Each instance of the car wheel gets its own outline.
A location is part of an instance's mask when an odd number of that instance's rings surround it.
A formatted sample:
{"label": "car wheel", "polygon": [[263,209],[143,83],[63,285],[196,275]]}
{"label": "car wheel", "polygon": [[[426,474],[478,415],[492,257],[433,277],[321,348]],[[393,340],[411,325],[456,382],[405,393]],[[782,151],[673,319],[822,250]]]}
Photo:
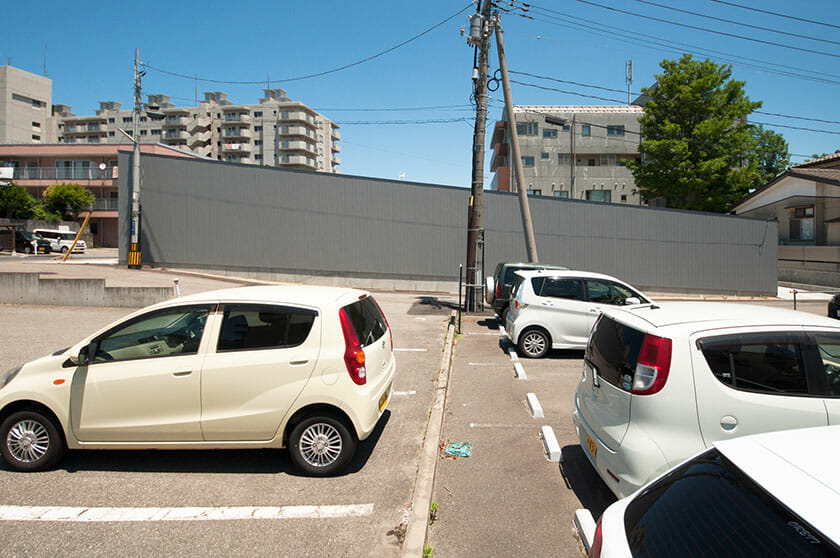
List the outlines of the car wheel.
{"label": "car wheel", "polygon": [[525,357],[532,358],[541,358],[548,353],[550,346],[550,341],[549,337],[544,331],[537,329],[530,329],[521,334],[518,343],[519,350]]}
{"label": "car wheel", "polygon": [[27,254],[31,254],[33,250],[31,246],[26,246],[24,249],[24,253]]}
{"label": "car wheel", "polygon": [[67,245],[60,248],[62,253],[63,254],[67,253],[68,249]]}
{"label": "car wheel", "polygon": [[19,471],[38,471],[46,469],[53,465],[63,456],[65,449],[64,441],[53,421],[38,412],[32,411],[22,411],[11,414],[0,426],[0,436],[2,440],[0,451],[7,464],[11,469]]}
{"label": "car wheel", "polygon": [[331,416],[313,416],[307,418],[295,425],[291,432],[289,439],[289,451],[292,462],[303,472],[312,476],[327,476],[337,473],[347,465],[355,452],[357,442],[355,437],[348,428],[343,421]]}
{"label": "car wheel", "polygon": [[499,321],[502,327],[505,327],[506,322],[506,318],[509,311],[509,305],[505,305],[500,311],[498,315],[499,317]]}

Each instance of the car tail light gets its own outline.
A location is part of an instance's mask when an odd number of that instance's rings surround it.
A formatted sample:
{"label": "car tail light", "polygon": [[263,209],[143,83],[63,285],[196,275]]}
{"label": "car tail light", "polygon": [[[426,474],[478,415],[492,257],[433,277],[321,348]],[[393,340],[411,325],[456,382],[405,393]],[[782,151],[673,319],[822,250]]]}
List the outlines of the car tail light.
{"label": "car tail light", "polygon": [[602,518],[599,518],[591,545],[589,553],[589,558],[600,558],[602,547]]}
{"label": "car tail light", "polygon": [[638,359],[632,385],[632,393],[639,395],[650,395],[661,391],[667,380],[670,368],[672,347],[671,339],[650,335],[645,335]]}
{"label": "car tail light", "polygon": [[346,311],[342,308],[339,312],[340,321],[345,341],[345,346],[344,359],[349,375],[355,384],[364,385],[366,381],[365,355],[361,346],[354,328]]}
{"label": "car tail light", "polygon": [[495,287],[495,297],[497,298],[501,298],[501,283],[497,281]]}
{"label": "car tail light", "polygon": [[393,354],[394,348],[392,331],[389,324],[389,323],[385,314],[382,310],[381,307],[376,299],[372,298],[378,309],[382,317],[385,322],[387,328],[388,328],[390,340],[390,349]]}

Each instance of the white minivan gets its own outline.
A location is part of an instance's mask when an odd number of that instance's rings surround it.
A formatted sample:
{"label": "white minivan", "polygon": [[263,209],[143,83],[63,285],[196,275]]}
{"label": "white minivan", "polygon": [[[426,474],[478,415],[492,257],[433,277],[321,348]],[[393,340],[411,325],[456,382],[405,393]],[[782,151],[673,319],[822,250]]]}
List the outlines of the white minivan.
{"label": "white minivan", "polygon": [[32,232],[39,234],[44,239],[49,241],[51,246],[51,250],[55,252],[67,253],[72,247],[73,253],[84,253],[86,249],[86,244],[84,240],[79,239],[73,247],[73,242],[76,237],[77,233],[68,230],[50,229],[36,229]]}

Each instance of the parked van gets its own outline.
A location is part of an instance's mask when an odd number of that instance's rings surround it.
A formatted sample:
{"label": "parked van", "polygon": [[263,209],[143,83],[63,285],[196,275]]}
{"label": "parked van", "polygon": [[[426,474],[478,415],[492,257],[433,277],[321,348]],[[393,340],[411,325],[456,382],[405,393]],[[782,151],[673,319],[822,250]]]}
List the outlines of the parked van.
{"label": "parked van", "polygon": [[[78,233],[67,230],[48,229],[36,229],[32,231],[50,242],[52,251],[65,253],[70,249],[77,234]],[[73,253],[84,253],[86,249],[86,243],[80,239],[73,249]]]}
{"label": "parked van", "polygon": [[50,242],[39,235],[35,233],[16,229],[14,232],[14,239],[13,239],[11,230],[7,228],[0,228],[0,250],[4,250],[13,251],[13,242],[14,244],[14,251],[30,254],[37,250],[37,253],[49,254],[51,250]]}

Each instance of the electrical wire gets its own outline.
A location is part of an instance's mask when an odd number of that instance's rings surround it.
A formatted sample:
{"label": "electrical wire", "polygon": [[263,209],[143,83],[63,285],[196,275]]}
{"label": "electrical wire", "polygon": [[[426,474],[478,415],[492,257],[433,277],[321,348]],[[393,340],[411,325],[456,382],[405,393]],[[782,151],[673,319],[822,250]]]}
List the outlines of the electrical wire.
{"label": "electrical wire", "polygon": [[338,121],[337,123],[342,126],[357,125],[402,125],[415,124],[419,125],[424,124],[436,124],[460,122],[472,122],[474,118],[459,117],[461,118],[441,119],[417,120],[395,120],[365,121]]}
{"label": "electrical wire", "polygon": [[725,5],[726,5],[752,11],[776,16],[797,21],[819,25],[836,29],[840,29],[840,26],[823,22],[788,15],[780,13],[742,5],[722,0],[710,0],[710,1]]}
{"label": "electrical wire", "polygon": [[400,48],[427,34],[450,21],[472,7],[474,2],[470,2],[469,4],[450,16],[436,24],[396,45],[371,56],[339,67],[324,71],[306,75],[289,78],[279,79],[266,79],[250,81],[219,80],[217,79],[201,78],[196,75],[192,76],[159,68],[144,63],[140,63],[144,68],[161,73],[194,81],[201,81],[207,83],[246,85],[284,83],[314,78],[330,74],[363,64]]}
{"label": "electrical wire", "polygon": [[589,0],[573,0],[579,3],[623,14],[658,22],[681,27],[715,34],[717,35],[740,39],[767,45],[836,58],[840,58],[840,54],[831,53],[769,41],[754,38],[682,23],[619,9],[593,2]]}
{"label": "electrical wire", "polygon": [[637,2],[657,7],[716,21],[778,34],[789,36],[797,38],[840,45],[840,42],[821,38],[784,31],[777,29],[769,28],[718,17],[708,15],[658,3],[647,0],[636,0]]}

